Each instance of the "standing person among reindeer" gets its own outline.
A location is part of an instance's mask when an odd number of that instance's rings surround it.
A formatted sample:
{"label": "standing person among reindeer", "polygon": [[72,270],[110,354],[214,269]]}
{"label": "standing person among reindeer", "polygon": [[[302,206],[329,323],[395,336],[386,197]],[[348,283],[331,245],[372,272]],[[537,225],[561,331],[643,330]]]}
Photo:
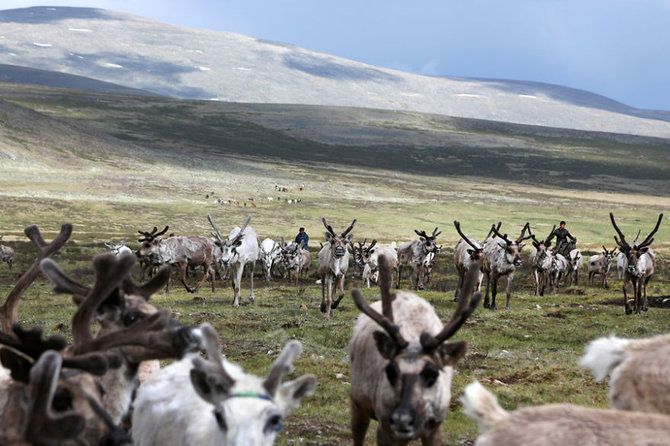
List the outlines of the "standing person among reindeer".
{"label": "standing person among reindeer", "polygon": [[295,243],[299,245],[301,241],[305,243],[304,244],[303,249],[308,250],[308,246],[309,238],[308,234],[305,232],[305,228],[304,227],[300,227],[299,229],[299,233],[297,234],[295,239]]}
{"label": "standing person among reindeer", "polygon": [[[556,236],[556,243],[553,252],[554,254],[559,253],[566,257],[569,252],[568,248],[569,244],[568,239],[572,240],[572,243],[576,243],[577,239],[573,236],[570,233],[565,227],[566,223],[565,221],[560,221],[559,228],[555,229],[549,237],[549,239]],[[568,251],[567,253],[564,251]]]}

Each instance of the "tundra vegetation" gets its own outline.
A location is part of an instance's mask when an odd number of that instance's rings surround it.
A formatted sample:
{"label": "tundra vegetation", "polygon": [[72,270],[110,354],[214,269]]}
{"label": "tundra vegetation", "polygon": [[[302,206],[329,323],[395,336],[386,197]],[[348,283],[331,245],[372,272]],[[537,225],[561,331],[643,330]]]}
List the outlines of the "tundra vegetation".
{"label": "tundra vegetation", "polygon": [[[505,230],[515,236],[527,220],[542,234],[561,218],[567,220],[585,259],[612,244],[615,233],[607,212],[614,212],[619,229],[630,238],[641,228],[646,235],[660,212],[670,207],[670,142],[623,135],[589,134],[404,113],[360,110],[348,110],[233,104],[126,97],[0,84],[0,210],[1,243],[16,250],[12,270],[0,263],[0,296],[6,296],[34,259],[34,247],[23,236],[23,227],[37,222],[48,240],[54,239],[65,216],[74,225],[73,237],[53,258],[64,272],[81,284],[95,283],[90,258],[107,250],[103,241],[129,239],[129,248],[137,250],[136,230],[168,225],[177,233],[210,236],[207,212],[225,232],[253,214],[253,226],[261,238],[282,235],[292,240],[298,227],[304,225],[311,238],[312,267],[300,293],[284,280],[256,281],[254,306],[244,299],[239,309],[232,306],[233,290],[219,279],[215,293],[207,286],[192,294],[179,287],[152,295],[151,303],[173,311],[178,322],[196,327],[207,322],[220,334],[222,354],[251,373],[264,375],[289,340],[301,340],[305,352],[294,362],[298,373],[317,375],[316,393],[284,420],[284,431],[274,442],[279,445],[340,445],[350,440],[349,409],[350,374],[346,348],[359,312],[351,300],[350,288],[361,284],[347,276],[345,297],[326,324],[320,311],[321,286],[316,283],[318,243],[324,241],[321,215],[330,215],[329,223],[341,230],[358,217],[354,241],[376,238],[379,244],[401,243],[414,237],[413,228],[445,228],[437,242],[445,246],[434,267],[428,289],[415,292],[431,304],[444,322],[457,308],[452,297],[458,281],[452,250],[459,238],[451,223],[457,218],[466,232],[481,238],[494,222],[503,221]],[[514,302],[511,311],[484,311],[480,306],[457,334],[469,345],[453,379],[449,413],[442,424],[443,442],[451,445],[475,440],[478,427],[462,413],[458,397],[475,378],[494,391],[505,410],[559,402],[604,408],[609,406],[608,382],[600,383],[576,364],[588,341],[612,334],[628,339],[667,333],[668,309],[662,307],[670,294],[670,226],[666,218],[654,235],[655,273],[648,285],[649,311],[630,317],[623,310],[622,281],[611,271],[609,290],[581,279],[579,286],[561,287],[555,296],[535,296],[527,248],[520,253],[524,261],[513,282]],[[68,296],[53,294],[51,282],[41,276],[25,291],[18,314],[23,327],[42,326],[46,335],[59,334],[71,340],[71,319],[76,307]],[[241,201],[255,195],[257,207],[215,206],[204,196],[211,192]],[[285,185],[303,201],[295,206],[259,198],[277,195],[273,184]],[[380,299],[378,287],[360,289],[367,302]],[[380,134],[398,145],[382,145],[375,135]],[[366,435],[366,445],[376,444],[373,429]],[[461,177],[463,171],[477,172],[477,176]],[[311,125],[322,114],[328,118]],[[400,289],[408,290],[406,276]]]}

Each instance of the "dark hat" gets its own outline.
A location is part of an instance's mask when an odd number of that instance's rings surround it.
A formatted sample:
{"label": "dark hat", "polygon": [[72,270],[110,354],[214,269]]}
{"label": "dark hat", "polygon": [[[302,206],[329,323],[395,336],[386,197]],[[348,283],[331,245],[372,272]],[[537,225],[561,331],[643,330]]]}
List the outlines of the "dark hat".
{"label": "dark hat", "polygon": [[300,227],[299,230],[305,230],[305,228],[304,227]]}
{"label": "dark hat", "polygon": [[564,221],[560,221],[559,225],[564,225],[567,223]]}

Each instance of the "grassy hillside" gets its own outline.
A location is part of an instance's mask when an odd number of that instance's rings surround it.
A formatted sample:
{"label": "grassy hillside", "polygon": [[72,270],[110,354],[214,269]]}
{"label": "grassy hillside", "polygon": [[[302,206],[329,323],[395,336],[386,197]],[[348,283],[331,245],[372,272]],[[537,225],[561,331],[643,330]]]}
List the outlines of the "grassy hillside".
{"label": "grassy hillside", "polygon": [[[445,322],[453,310],[452,294],[456,281],[451,248],[458,237],[451,221],[458,219],[467,233],[482,238],[492,222],[503,220],[503,231],[516,235],[526,220],[542,238],[557,220],[567,220],[586,256],[614,243],[607,213],[614,210],[621,228],[632,237],[640,227],[644,235],[670,206],[668,141],[624,135],[588,133],[359,109],[231,104],[87,93],[0,83],[0,232],[17,253],[13,272],[0,263],[0,296],[4,296],[33,259],[34,250],[21,231],[27,224],[38,223],[49,240],[65,220],[74,223],[73,238],[56,257],[63,269],[88,285],[92,280],[91,257],[105,250],[102,240],[127,238],[134,249],[136,231],[167,225],[177,234],[209,234],[206,213],[211,213],[224,232],[253,215],[252,225],[261,237],[294,237],[300,224],[306,227],[315,248],[322,239],[321,215],[340,231],[356,217],[355,238],[404,241],[414,237],[413,229],[443,229],[438,242],[445,245],[429,290],[419,293],[433,304]],[[457,397],[465,385],[476,378],[493,388],[506,408],[560,401],[599,406],[607,405],[606,384],[597,384],[575,364],[585,342],[600,335],[647,336],[667,331],[667,311],[657,300],[670,294],[670,225],[666,217],[655,239],[659,267],[649,289],[656,306],[641,316],[624,316],[619,280],[608,290],[584,283],[541,298],[533,297],[527,261],[515,278],[511,311],[492,312],[480,308],[456,337],[469,341],[469,352],[455,375],[451,411],[443,427],[446,444],[471,444],[477,428],[462,415]],[[338,445],[348,441],[348,366],[346,348],[357,312],[349,297],[327,325],[318,309],[321,290],[311,275],[299,290],[277,281],[267,286],[257,279],[256,305],[231,308],[232,292],[228,283],[218,282],[216,293],[205,289],[192,296],[176,286],[169,295],[157,294],[153,301],[174,311],[178,319],[187,324],[212,323],[221,335],[224,354],[251,370],[263,374],[284,342],[295,337],[305,343],[305,352],[296,365],[296,373],[316,373],[320,383],[316,394],[286,424],[277,444]],[[74,307],[67,296],[54,295],[43,278],[27,291],[19,313],[23,323],[67,335]],[[379,298],[377,289],[363,290],[369,301]],[[288,187],[289,192],[276,192],[275,184]],[[234,204],[213,205],[219,197]],[[374,422],[367,443],[374,444]],[[353,282],[348,278],[347,295]]]}

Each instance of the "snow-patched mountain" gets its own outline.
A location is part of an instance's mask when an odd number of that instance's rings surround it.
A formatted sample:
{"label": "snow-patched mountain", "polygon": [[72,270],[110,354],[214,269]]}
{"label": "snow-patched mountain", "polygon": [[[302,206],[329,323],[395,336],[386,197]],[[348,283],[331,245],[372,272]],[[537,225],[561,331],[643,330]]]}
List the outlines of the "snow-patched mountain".
{"label": "snow-patched mountain", "polygon": [[639,110],[589,92],[552,85],[531,82],[422,76],[373,66],[289,45],[231,33],[189,29],[127,14],[98,9],[59,7],[36,7],[0,11],[0,63],[78,75],[171,97],[238,102],[331,105],[412,111],[534,125],[663,137],[670,138],[670,113]]}

